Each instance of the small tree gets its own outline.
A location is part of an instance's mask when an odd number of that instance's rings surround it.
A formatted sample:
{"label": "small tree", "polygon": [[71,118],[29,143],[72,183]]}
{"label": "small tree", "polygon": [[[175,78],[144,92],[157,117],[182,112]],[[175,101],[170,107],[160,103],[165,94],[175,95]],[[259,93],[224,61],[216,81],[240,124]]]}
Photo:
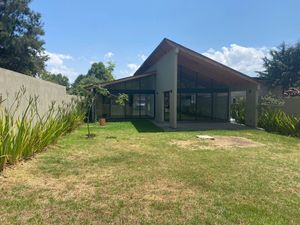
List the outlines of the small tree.
{"label": "small tree", "polygon": [[92,112],[92,108],[94,104],[95,106],[96,97],[96,93],[100,94],[102,96],[112,97],[116,97],[116,98],[115,102],[120,105],[125,105],[125,104],[128,100],[128,95],[120,93],[121,94],[116,95],[112,95],[106,88],[102,87],[100,83],[96,82],[91,85],[90,83],[87,85],[82,85],[78,87],[80,87],[80,91],[84,98],[84,105],[87,109],[86,119],[87,125],[87,129],[88,133],[87,134],[87,138],[92,138],[96,135],[90,133],[90,115]]}

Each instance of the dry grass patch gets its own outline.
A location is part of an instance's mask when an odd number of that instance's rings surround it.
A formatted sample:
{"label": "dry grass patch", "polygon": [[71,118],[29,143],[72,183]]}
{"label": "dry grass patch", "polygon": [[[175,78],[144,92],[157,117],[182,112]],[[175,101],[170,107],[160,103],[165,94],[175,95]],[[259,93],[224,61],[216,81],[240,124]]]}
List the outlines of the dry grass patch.
{"label": "dry grass patch", "polygon": [[211,144],[218,147],[230,147],[247,148],[262,147],[264,144],[242,137],[230,136],[215,136],[215,140],[208,142]]}
{"label": "dry grass patch", "polygon": [[89,179],[80,179],[80,177],[72,175],[68,176],[64,176],[60,178],[54,178],[50,176],[39,174],[33,173],[36,169],[34,160],[30,161],[23,164],[21,169],[20,167],[15,167],[9,168],[5,170],[5,174],[0,179],[1,187],[4,190],[13,190],[14,187],[22,186],[22,185],[32,192],[37,192],[38,194],[40,190],[43,190],[44,197],[51,197],[58,200],[66,200],[87,198],[91,198],[95,193],[95,187],[91,185],[86,183]]}
{"label": "dry grass patch", "polygon": [[160,221],[160,224],[165,224],[169,218],[169,214],[173,214],[176,207],[179,214],[180,214],[180,218],[178,218],[178,222],[182,222],[189,220],[194,214],[197,207],[197,190],[194,190],[188,187],[184,183],[165,178],[157,178],[159,179],[149,180],[138,184],[126,190],[120,190],[116,193],[112,193],[105,190],[102,196],[105,196],[104,201],[99,201],[99,205],[108,217],[113,217],[114,211],[111,210],[111,207],[116,204],[121,204],[122,208],[119,213],[118,221],[127,221],[128,224],[140,224],[137,218],[143,218],[150,221],[155,217],[156,221]]}
{"label": "dry grass patch", "polygon": [[[299,140],[254,130],[244,131],[168,132],[137,132],[130,122],[110,123],[103,129],[97,125],[92,126],[92,132],[98,136],[88,141],[83,137],[86,132],[86,128],[81,128],[70,135],[61,139],[56,147],[40,154],[35,158],[3,171],[5,177],[0,177],[0,224],[175,224],[300,224],[299,159]],[[194,136],[205,133],[212,136],[215,140],[200,140]],[[212,151],[203,151],[205,148]]]}
{"label": "dry grass patch", "polygon": [[184,149],[197,150],[212,150],[216,148],[250,148],[261,147],[265,145],[263,144],[243,137],[229,136],[213,136],[215,140],[207,140],[195,138],[194,139],[182,140],[171,140],[171,142],[170,143]]}

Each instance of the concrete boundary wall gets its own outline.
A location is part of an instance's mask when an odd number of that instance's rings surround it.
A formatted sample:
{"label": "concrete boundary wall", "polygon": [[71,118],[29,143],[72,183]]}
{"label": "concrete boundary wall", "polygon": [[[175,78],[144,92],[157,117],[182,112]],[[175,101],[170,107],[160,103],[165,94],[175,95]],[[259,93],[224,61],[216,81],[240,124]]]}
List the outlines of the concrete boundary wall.
{"label": "concrete boundary wall", "polygon": [[53,83],[19,73],[6,69],[0,68],[0,100],[4,101],[0,106],[0,108],[10,107],[15,100],[15,96],[21,89],[23,86],[26,90],[25,96],[22,96],[20,106],[17,112],[20,115],[25,109],[27,105],[30,96],[38,96],[38,110],[41,115],[48,111],[50,105],[54,102],[58,105],[64,102],[66,103],[71,102],[71,99],[76,97],[67,94],[65,86],[58,85]]}

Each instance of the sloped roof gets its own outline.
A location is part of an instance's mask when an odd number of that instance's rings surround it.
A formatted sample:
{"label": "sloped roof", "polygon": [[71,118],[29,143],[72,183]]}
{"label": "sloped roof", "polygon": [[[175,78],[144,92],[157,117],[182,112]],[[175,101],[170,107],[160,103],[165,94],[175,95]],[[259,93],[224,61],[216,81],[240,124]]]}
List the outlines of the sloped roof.
{"label": "sloped roof", "polygon": [[138,76],[144,73],[153,65],[160,60],[160,58],[170,51],[172,49],[176,48],[179,50],[178,59],[178,64],[186,65],[188,67],[195,70],[201,74],[202,79],[213,80],[220,83],[223,83],[233,88],[239,86],[243,87],[251,85],[257,86],[258,82],[246,75],[240,72],[220,63],[192,50],[166,38],[162,40],[162,41],[134,74],[134,76]]}
{"label": "sloped roof", "polygon": [[145,77],[157,75],[156,74],[155,72],[149,72],[147,73],[141,74],[138,76],[131,76],[123,78],[118,79],[111,81],[103,83],[101,83],[101,86],[105,87],[105,86],[109,85],[116,84],[124,82],[133,80],[138,79]]}

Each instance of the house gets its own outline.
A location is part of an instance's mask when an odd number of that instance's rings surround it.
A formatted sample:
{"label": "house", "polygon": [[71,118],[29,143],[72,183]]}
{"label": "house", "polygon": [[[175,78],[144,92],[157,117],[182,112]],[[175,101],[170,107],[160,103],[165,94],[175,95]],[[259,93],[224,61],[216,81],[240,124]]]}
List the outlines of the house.
{"label": "house", "polygon": [[116,104],[115,97],[105,97],[98,95],[95,105],[96,118],[105,117],[109,119],[131,119],[135,118],[146,119],[153,119],[158,122],[168,122],[171,128],[177,128],[177,121],[229,121],[230,117],[230,100],[231,92],[238,91],[246,91],[246,125],[256,128],[257,122],[257,93],[259,85],[256,81],[245,75],[168,39],[164,39],[132,76],[116,80],[102,85],[109,90],[111,94],[123,93],[128,94],[128,100],[125,106]]}

